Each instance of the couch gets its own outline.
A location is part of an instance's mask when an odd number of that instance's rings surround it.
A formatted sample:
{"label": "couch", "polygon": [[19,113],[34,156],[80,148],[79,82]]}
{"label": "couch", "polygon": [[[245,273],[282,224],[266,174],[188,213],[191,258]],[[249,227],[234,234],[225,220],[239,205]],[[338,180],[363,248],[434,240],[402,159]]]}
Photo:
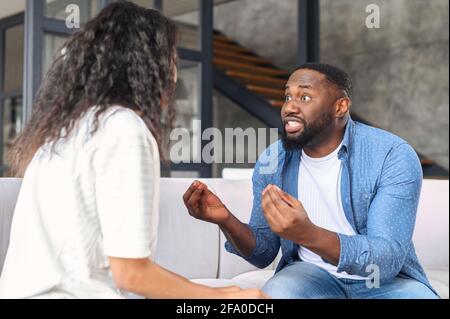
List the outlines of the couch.
{"label": "couch", "polygon": [[[182,195],[191,183],[192,179],[163,179],[161,183],[160,218],[158,229],[158,241],[156,255],[156,262],[165,267],[197,282],[212,286],[237,285],[244,287],[261,287],[273,274],[280,256],[264,270],[257,269],[240,258],[225,251],[224,246],[225,238],[217,226],[193,219],[188,214],[182,200]],[[414,241],[419,258],[426,271],[432,285],[442,298],[449,298],[449,180],[424,180],[414,235]],[[228,208],[240,219],[246,222],[249,220],[252,203],[252,186],[250,180],[205,179],[203,181],[220,197]],[[15,204],[21,181],[17,179],[0,179],[0,274],[8,244],[11,222]]]}

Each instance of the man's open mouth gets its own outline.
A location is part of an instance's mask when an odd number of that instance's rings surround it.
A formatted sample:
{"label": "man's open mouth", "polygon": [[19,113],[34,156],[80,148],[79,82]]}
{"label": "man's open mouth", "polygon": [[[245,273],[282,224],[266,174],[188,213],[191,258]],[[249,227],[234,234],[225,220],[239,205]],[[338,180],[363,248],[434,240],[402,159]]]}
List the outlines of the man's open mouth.
{"label": "man's open mouth", "polygon": [[303,125],[301,121],[296,119],[289,119],[285,120],[285,131],[290,134],[296,133],[300,131],[302,129]]}

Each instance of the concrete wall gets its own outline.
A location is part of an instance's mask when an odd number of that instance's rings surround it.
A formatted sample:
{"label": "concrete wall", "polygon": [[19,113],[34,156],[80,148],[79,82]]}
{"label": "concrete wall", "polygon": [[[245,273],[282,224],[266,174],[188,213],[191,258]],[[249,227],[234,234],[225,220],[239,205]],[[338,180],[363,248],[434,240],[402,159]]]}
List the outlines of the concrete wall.
{"label": "concrete wall", "polygon": [[[384,1],[364,0],[360,1],[342,0],[321,0],[321,49],[322,61],[338,65],[348,71],[353,78],[355,91],[353,111],[374,124],[390,131],[406,139],[419,151],[435,160],[448,170],[449,166],[449,17],[449,0],[396,0]],[[365,8],[371,2],[380,6],[380,29],[368,29],[365,25]]]}
{"label": "concrete wall", "polygon": [[[449,164],[449,6],[448,0],[321,0],[320,4],[321,24],[321,32],[320,41],[322,62],[334,64],[346,70],[353,79],[355,89],[353,111],[375,125],[390,131],[404,138],[419,151],[435,160],[448,170]],[[239,0],[215,7],[214,27],[260,55],[269,59],[281,68],[292,69],[297,65],[297,0]],[[380,7],[380,29],[368,29],[364,23],[368,14],[364,11],[367,5],[374,3]],[[230,122],[221,124],[232,127],[237,119],[233,115]],[[189,22],[189,14],[181,18]],[[223,107],[219,112],[228,112]]]}

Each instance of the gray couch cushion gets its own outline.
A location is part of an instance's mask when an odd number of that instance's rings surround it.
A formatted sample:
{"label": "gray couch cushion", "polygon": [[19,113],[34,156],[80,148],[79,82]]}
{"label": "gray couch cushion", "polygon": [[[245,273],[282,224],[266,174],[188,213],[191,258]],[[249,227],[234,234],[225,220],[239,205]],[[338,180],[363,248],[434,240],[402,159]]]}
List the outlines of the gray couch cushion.
{"label": "gray couch cushion", "polygon": [[20,179],[13,179],[1,178],[0,181],[0,274],[3,267],[4,262],[6,255],[7,249],[9,244],[10,230],[13,214],[18,194],[20,189],[21,181]]}
{"label": "gray couch cushion", "polygon": [[182,196],[193,180],[186,179],[162,178],[160,188],[160,212],[158,230],[158,237],[156,255],[155,261],[160,265],[170,270],[188,278],[216,278],[218,273],[219,264],[219,230],[218,226],[200,221],[193,218],[189,215],[183,201]]}

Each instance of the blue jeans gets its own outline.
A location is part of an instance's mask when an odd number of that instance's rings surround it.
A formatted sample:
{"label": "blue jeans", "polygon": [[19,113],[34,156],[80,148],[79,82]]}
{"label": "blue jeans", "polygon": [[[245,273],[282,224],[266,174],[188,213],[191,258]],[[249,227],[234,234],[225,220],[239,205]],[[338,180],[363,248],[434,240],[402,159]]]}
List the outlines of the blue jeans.
{"label": "blue jeans", "polygon": [[381,284],[379,288],[367,288],[365,280],[340,279],[332,275],[327,271],[315,265],[305,262],[295,262],[290,264],[274,275],[264,286],[262,290],[274,299],[439,299],[439,297],[427,286],[415,280],[411,279],[397,277],[389,283]]}

